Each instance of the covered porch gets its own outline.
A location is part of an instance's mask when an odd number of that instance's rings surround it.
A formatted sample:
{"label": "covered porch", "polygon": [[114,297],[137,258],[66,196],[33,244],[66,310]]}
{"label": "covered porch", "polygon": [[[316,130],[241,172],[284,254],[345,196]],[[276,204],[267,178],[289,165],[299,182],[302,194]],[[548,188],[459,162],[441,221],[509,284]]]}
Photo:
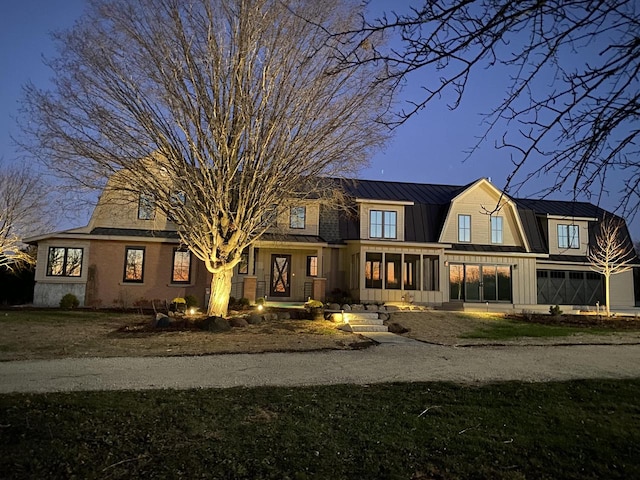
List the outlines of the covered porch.
{"label": "covered porch", "polygon": [[324,301],[326,294],[326,279],[324,275],[324,267],[327,244],[318,237],[285,235],[280,238],[261,240],[249,247],[246,253],[246,262],[241,263],[234,274],[231,296],[238,298],[247,298],[252,304],[260,297],[271,303],[298,305],[311,298]]}

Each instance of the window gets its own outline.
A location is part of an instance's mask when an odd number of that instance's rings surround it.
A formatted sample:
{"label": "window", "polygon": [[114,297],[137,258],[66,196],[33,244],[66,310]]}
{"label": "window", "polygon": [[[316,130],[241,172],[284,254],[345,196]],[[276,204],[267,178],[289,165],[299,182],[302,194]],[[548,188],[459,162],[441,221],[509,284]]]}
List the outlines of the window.
{"label": "window", "polygon": [[141,193],[139,196],[138,213],[138,219],[143,220],[153,220],[155,217],[155,197],[150,194]]}
{"label": "window", "polygon": [[304,229],[305,227],[306,207],[302,206],[296,207],[290,207],[290,229]]}
{"label": "window", "polygon": [[365,262],[365,288],[382,288],[382,253],[366,253]]}
{"label": "window", "polygon": [[318,257],[316,256],[308,256],[307,259],[306,275],[312,277],[317,277],[318,275]]}
{"label": "window", "polygon": [[172,283],[190,283],[191,253],[187,250],[177,248],[173,250]]}
{"label": "window", "polygon": [[458,242],[471,242],[471,215],[458,215]]}
{"label": "window", "polygon": [[386,266],[385,275],[385,289],[400,289],[401,283],[401,254],[386,254],[385,257]]}
{"label": "window", "polygon": [[47,276],[56,276],[77,277],[81,277],[83,250],[82,248],[60,247],[50,247],[48,253]]}
{"label": "window", "polygon": [[143,283],[143,272],[145,251],[144,247],[126,247],[125,252],[124,282],[134,282]]}
{"label": "window", "polygon": [[240,261],[238,265],[238,274],[248,274],[249,272],[249,256],[248,252],[244,251],[245,252],[241,253],[241,257]]}
{"label": "window", "polygon": [[418,284],[420,277],[420,255],[414,255],[406,254],[404,257],[404,265],[403,282],[405,290],[418,290],[419,286]]}
{"label": "window", "polygon": [[370,238],[382,238],[393,239],[397,238],[397,211],[392,211],[370,210]]}
{"label": "window", "polygon": [[564,248],[579,249],[579,230],[577,225],[563,225],[559,224],[558,227],[558,248]]}
{"label": "window", "polygon": [[497,216],[491,216],[491,243],[496,244],[503,244],[503,217]]}

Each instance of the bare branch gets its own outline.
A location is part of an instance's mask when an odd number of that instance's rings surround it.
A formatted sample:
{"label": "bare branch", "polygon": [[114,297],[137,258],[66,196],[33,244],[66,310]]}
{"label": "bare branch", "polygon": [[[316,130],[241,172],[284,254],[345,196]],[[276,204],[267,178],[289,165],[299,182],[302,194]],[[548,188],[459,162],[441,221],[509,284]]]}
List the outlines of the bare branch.
{"label": "bare branch", "polygon": [[[342,68],[351,68],[365,62],[385,65],[384,76],[375,78],[375,82],[392,80],[396,88],[420,70],[425,92],[424,97],[410,101],[391,122],[392,127],[401,125],[432,101],[444,98],[451,109],[459,107],[470,81],[479,76],[495,75],[495,67],[511,76],[503,100],[485,115],[486,130],[472,147],[470,154],[493,135],[501,139],[495,147],[512,151],[513,169],[504,190],[513,194],[533,178],[545,172],[552,181],[544,194],[562,190],[588,199],[600,197],[610,191],[620,195],[619,214],[632,217],[640,208],[639,116],[640,108],[640,11],[635,0],[512,1],[506,0],[425,0],[405,13],[386,15],[374,20],[363,20],[360,27],[334,33],[348,46],[357,45],[356,49],[342,48]],[[623,174],[622,184],[610,177],[614,169]],[[393,40],[386,45],[375,41],[382,37]]]}

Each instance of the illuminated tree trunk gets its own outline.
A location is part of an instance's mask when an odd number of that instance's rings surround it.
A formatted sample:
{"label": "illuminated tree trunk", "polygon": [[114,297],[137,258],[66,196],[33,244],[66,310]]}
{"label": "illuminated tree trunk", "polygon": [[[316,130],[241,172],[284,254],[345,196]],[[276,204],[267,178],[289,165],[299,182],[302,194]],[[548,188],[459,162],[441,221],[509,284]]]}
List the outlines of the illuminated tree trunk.
{"label": "illuminated tree trunk", "polygon": [[606,312],[606,316],[610,318],[610,276],[609,274],[605,274],[605,292]]}
{"label": "illuminated tree trunk", "polygon": [[227,312],[232,284],[233,271],[232,267],[227,269],[223,269],[213,274],[210,291],[211,289],[207,312],[209,316],[226,316]]}

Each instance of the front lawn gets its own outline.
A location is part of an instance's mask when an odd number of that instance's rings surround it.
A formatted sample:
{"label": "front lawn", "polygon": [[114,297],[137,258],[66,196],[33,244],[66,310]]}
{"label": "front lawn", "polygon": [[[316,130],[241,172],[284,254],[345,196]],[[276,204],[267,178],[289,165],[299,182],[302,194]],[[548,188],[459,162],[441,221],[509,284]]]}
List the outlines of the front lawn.
{"label": "front lawn", "polygon": [[329,386],[300,388],[243,388],[222,390],[69,393],[38,395],[13,394],[0,396],[0,468],[3,478],[111,478],[348,479],[356,478],[385,479],[553,479],[640,478],[640,380],[600,381],[593,380],[543,384],[503,383],[480,386],[462,386],[443,383]]}
{"label": "front lawn", "polygon": [[460,338],[475,339],[500,340],[508,340],[525,337],[538,338],[563,337],[579,334],[600,335],[615,333],[615,330],[595,327],[586,327],[555,325],[535,323],[504,318],[500,318],[484,324],[469,332],[460,335]]}
{"label": "front lawn", "polygon": [[259,325],[251,325],[226,332],[217,333],[193,329],[168,331],[136,328],[143,324],[150,325],[154,316],[140,314],[85,310],[64,311],[56,309],[17,310],[0,310],[0,361],[36,359],[51,359],[67,357],[86,357],[195,355],[225,353],[256,353],[272,351],[304,351],[326,349],[349,349],[353,345],[362,346],[364,340],[357,335],[337,330],[336,325],[326,321],[290,320],[266,321]]}

